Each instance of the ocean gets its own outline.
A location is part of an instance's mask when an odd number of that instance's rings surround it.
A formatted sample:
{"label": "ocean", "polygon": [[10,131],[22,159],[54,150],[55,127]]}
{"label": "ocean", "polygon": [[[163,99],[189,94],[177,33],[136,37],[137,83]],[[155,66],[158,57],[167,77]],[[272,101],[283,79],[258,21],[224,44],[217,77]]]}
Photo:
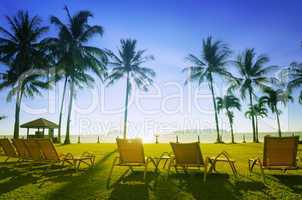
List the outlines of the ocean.
{"label": "ocean", "polygon": [[[193,133],[182,132],[177,132],[177,134],[173,133],[159,134],[158,139],[159,143],[164,143],[175,142],[177,136],[179,142],[193,142],[198,141],[198,136],[201,143],[214,143],[216,140],[216,133],[197,133],[199,134]],[[114,143],[117,137],[121,138],[123,135],[109,135],[83,134],[81,135],[71,135],[70,137],[71,143],[78,143],[79,139],[81,143],[97,143],[99,138],[99,143]],[[248,142],[252,142],[253,137],[251,133],[234,133],[235,143],[242,143],[243,141]],[[155,143],[156,137],[152,135],[144,136],[140,137],[139,135],[129,135],[128,138],[142,138],[145,143]],[[221,135],[223,141],[227,143],[231,141],[230,133],[224,131]],[[299,135],[302,140],[302,132],[284,132],[281,136],[286,136]],[[278,136],[277,132],[273,133],[259,133],[259,140],[262,141],[265,135]],[[1,138],[12,138],[12,135],[0,135]],[[20,135],[21,138],[26,138],[26,135]],[[63,135],[62,140],[66,137]]]}

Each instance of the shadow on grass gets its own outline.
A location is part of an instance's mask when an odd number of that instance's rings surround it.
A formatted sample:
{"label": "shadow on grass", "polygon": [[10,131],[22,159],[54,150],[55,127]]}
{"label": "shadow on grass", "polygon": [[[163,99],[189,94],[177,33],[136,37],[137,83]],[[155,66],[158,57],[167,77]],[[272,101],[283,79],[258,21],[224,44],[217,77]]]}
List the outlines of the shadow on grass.
{"label": "shadow on grass", "polygon": [[293,192],[297,194],[302,194],[302,179],[301,175],[273,175],[273,177],[277,178],[281,184],[282,183],[285,186],[291,189],[292,191]]}
{"label": "shadow on grass", "polygon": [[16,170],[11,168],[12,167],[1,167],[0,170],[1,171],[0,176],[0,180],[8,179],[8,180],[0,182],[0,195],[11,191],[20,187],[26,185],[30,183],[36,183],[38,179],[39,178],[32,176],[34,175],[25,171]]}
{"label": "shadow on grass", "polygon": [[46,171],[47,166],[39,165],[36,167],[30,168],[27,166],[19,165],[21,166],[11,165],[5,164],[0,166],[0,195],[14,190],[27,185],[32,184],[36,185],[40,188],[47,188],[47,186],[53,183],[59,183],[59,185],[63,185],[57,190],[52,193],[44,194],[47,196],[44,198],[55,199],[61,199],[65,196],[69,199],[73,199],[79,197],[78,199],[88,198],[87,195],[88,194],[99,187],[99,185],[96,181],[102,182],[104,178],[98,176],[98,173],[101,173],[104,168],[103,163],[109,159],[116,151],[113,151],[106,154],[96,163],[95,167],[87,170],[80,171],[76,173],[70,167],[66,167],[62,168],[61,166],[52,167],[52,168]]}
{"label": "shadow on grass", "polygon": [[[109,199],[113,200],[118,199],[125,200],[140,199],[156,199],[160,200],[171,199],[198,199],[196,200],[218,199],[235,200],[244,199],[248,196],[256,197],[254,199],[267,199],[271,197],[270,199],[278,199],[276,192],[282,191],[282,188],[272,188],[277,184],[272,184],[267,188],[261,181],[260,175],[251,177],[241,177],[235,181],[231,175],[225,174],[210,174],[207,179],[206,183],[203,182],[203,172],[185,174],[183,173],[175,173],[173,170],[168,179],[166,171],[156,174],[149,170],[146,181],[143,181],[143,174],[142,170],[133,172],[123,178],[121,182],[117,182],[109,189],[107,189],[107,178],[112,162],[112,157],[115,151],[106,153],[96,164],[94,168],[76,173],[72,170],[51,169],[47,174],[42,174],[43,170],[37,168],[32,172],[22,168],[16,168],[7,166],[0,168],[0,193],[6,193],[28,184],[34,184],[42,189],[54,187],[41,192],[44,199]],[[286,176],[275,175],[274,182],[279,182],[288,188],[297,195],[302,192],[302,181],[301,176],[296,175]],[[122,170],[115,170],[115,178],[121,174]]]}
{"label": "shadow on grass", "polygon": [[154,191],[157,199],[198,199],[202,200],[211,199],[224,199],[229,200],[243,199],[245,190],[249,190],[260,191],[264,190],[265,186],[260,182],[253,182],[240,180],[234,181],[230,181],[229,175],[225,174],[213,174],[208,176],[206,183],[203,182],[203,173],[195,173],[193,174],[172,174],[169,179],[162,177],[158,177],[156,182]]}
{"label": "shadow on grass", "polygon": [[[45,180],[46,184],[57,182],[61,182],[65,184],[60,188],[49,194],[45,195],[45,198],[50,199],[106,199],[108,198],[112,200],[117,199],[126,200],[139,199],[198,199],[202,200],[209,199],[243,199],[245,192],[250,191],[263,192],[265,186],[260,182],[242,179],[239,181],[234,181],[226,174],[219,174],[209,175],[208,179],[206,183],[203,182],[203,173],[197,173],[188,174],[178,173],[172,173],[167,180],[166,173],[158,174],[148,171],[146,181],[143,181],[143,172],[141,171],[130,172],[119,181],[113,184],[113,186],[110,190],[106,189],[107,183],[106,181],[111,162],[107,162],[114,152],[109,152],[104,158],[97,162],[96,167],[85,172],[74,174],[60,171],[57,173],[48,173]],[[116,170],[116,174],[120,174],[121,171]]]}
{"label": "shadow on grass", "polygon": [[10,177],[11,177],[15,174],[13,173],[17,170],[15,170],[10,166],[0,166],[0,180]]}
{"label": "shadow on grass", "polygon": [[103,199],[102,196],[107,196],[106,192],[106,181],[107,173],[103,171],[105,171],[106,167],[105,162],[117,151],[113,151],[108,153],[100,160],[96,162],[94,167],[85,171],[80,172],[76,173],[70,173],[68,176],[55,174],[55,177],[48,173],[48,178],[45,182],[46,185],[50,182],[62,182],[65,184],[53,192],[45,195],[45,198],[50,199]]}
{"label": "shadow on grass", "polygon": [[[151,178],[145,180],[147,181],[143,181],[143,172],[139,172],[135,171],[137,172],[130,172],[129,175],[122,177],[116,182],[112,185],[112,191],[110,195],[109,199],[114,200],[118,199],[129,200],[138,200],[149,199],[149,191],[153,189],[150,188],[150,183],[149,181],[153,179]],[[148,174],[147,172],[147,177],[152,177],[151,172],[149,172]]]}
{"label": "shadow on grass", "polygon": [[0,168],[0,195],[11,191],[20,187],[24,186],[28,184],[34,184],[38,182],[40,178],[36,175],[36,171],[41,171],[41,167],[35,168],[29,168],[27,163],[9,162],[11,163],[6,162],[8,163],[1,163]]}

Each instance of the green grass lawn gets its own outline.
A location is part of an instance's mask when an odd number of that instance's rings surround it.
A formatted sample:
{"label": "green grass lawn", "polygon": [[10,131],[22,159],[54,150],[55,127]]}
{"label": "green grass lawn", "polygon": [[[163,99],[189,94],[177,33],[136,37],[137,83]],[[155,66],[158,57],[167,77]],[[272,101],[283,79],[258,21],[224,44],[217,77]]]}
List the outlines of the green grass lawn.
{"label": "green grass lawn", "polygon": [[[130,173],[119,182],[119,178],[125,170],[125,168],[116,168],[113,174],[112,180],[113,184],[111,188],[107,189],[106,179],[113,160],[117,154],[115,151],[115,144],[74,144],[63,146],[64,145],[57,146],[58,151],[63,153],[70,152],[75,154],[79,154],[84,151],[90,151],[95,153],[97,157],[95,167],[89,170],[81,170],[77,172],[67,168],[61,169],[56,167],[43,174],[45,168],[40,166],[36,166],[31,170],[28,165],[14,166],[14,163],[4,164],[0,163],[0,199],[127,199],[203,199],[249,199],[253,200],[258,199],[302,199],[302,170],[295,172],[289,172],[285,175],[278,171],[272,172],[267,172],[267,182],[264,186],[262,182],[258,167],[255,174],[249,177],[247,162],[248,158],[253,158],[257,156],[262,156],[262,144],[201,144],[202,149],[204,156],[214,156],[225,149],[236,161],[236,166],[241,176],[239,179],[235,180],[230,170],[227,166],[219,163],[217,167],[218,173],[209,175],[206,183],[203,183],[203,174],[198,172],[187,175],[181,173],[177,174],[173,170],[168,180],[166,169],[160,169],[160,173],[156,174],[152,172],[154,168],[150,167],[145,183],[142,178],[143,174],[142,169],[138,169],[136,173]],[[145,154],[149,156],[157,156],[166,151],[171,151],[169,144],[145,144]],[[1,157],[1,162],[5,159]]]}

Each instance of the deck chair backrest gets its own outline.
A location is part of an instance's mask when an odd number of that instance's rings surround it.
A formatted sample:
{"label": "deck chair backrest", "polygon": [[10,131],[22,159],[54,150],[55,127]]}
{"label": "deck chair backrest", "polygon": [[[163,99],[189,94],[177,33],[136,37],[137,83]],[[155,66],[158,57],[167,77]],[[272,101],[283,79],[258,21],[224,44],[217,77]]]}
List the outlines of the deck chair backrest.
{"label": "deck chair backrest", "polygon": [[0,145],[2,148],[6,156],[11,157],[16,157],[18,156],[15,150],[13,145],[12,144],[9,139],[5,138],[4,139],[0,139]]}
{"label": "deck chair backrest", "polygon": [[145,163],[145,159],[144,152],[143,144],[141,139],[116,139],[117,143],[118,150],[120,157],[120,162],[123,163]]}
{"label": "deck chair backrest", "polygon": [[29,153],[24,142],[24,139],[13,139],[12,141],[18,153],[21,158],[29,158]]}
{"label": "deck chair backrest", "polygon": [[203,165],[204,163],[204,162],[199,144],[200,143],[197,142],[193,143],[170,143],[171,146],[173,150],[175,156],[176,164],[196,164]]}
{"label": "deck chair backrest", "polygon": [[42,153],[39,145],[37,141],[35,140],[37,139],[26,139],[28,140],[24,140],[24,142],[29,153],[30,157],[30,159],[34,160],[35,161],[39,161],[43,159]]}
{"label": "deck chair backrest", "polygon": [[58,154],[55,148],[55,147],[51,141],[52,140],[46,139],[40,139],[36,140],[38,143],[40,147],[41,151],[43,155],[46,160],[55,161],[59,161],[60,159]]}
{"label": "deck chair backrest", "polygon": [[298,136],[288,137],[275,137],[265,136],[264,140],[264,144],[263,165],[266,166],[288,166],[295,167],[297,164],[296,160],[298,144],[299,142],[299,138]]}

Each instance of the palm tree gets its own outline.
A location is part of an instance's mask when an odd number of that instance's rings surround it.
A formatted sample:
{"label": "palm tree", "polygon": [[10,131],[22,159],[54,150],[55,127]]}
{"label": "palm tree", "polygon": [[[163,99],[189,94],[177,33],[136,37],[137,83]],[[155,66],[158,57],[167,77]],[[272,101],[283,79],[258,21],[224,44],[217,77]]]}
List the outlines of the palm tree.
{"label": "palm tree", "polygon": [[154,56],[144,56],[146,50],[136,50],[137,40],[127,39],[126,40],[122,39],[121,41],[121,46],[118,54],[114,54],[112,51],[108,51],[108,54],[112,60],[108,63],[114,67],[112,71],[108,77],[108,85],[112,85],[118,80],[124,77],[126,78],[126,94],[125,103],[124,120],[124,124],[123,137],[126,138],[127,134],[127,128],[128,106],[128,99],[132,89],[134,83],[139,89],[145,90],[143,91],[148,91],[149,86],[153,84],[153,79],[156,74],[151,68],[143,67],[142,68],[142,64],[146,63],[147,61],[154,60]]}
{"label": "palm tree", "polygon": [[258,119],[260,118],[264,118],[268,116],[268,111],[265,107],[264,103],[260,100],[258,100],[258,103],[254,105],[254,109],[256,114],[255,115],[255,119],[256,133],[256,137],[259,138],[259,128]]}
{"label": "palm tree", "polygon": [[[247,94],[249,98],[249,105],[250,109],[254,108],[253,100],[255,96],[255,88],[263,87],[268,81],[267,74],[275,67],[271,66],[270,67],[264,66],[269,62],[269,58],[267,56],[263,55],[256,56],[254,49],[246,49],[243,53],[239,55],[234,63],[239,73],[240,77],[236,78],[231,87],[233,89],[239,89],[242,99],[246,99]],[[258,142],[258,138],[256,136],[255,118],[253,114],[251,117],[252,121],[253,137],[253,142]]]}
{"label": "palm tree", "polygon": [[230,126],[231,132],[231,139],[233,144],[235,143],[234,138],[233,126],[234,116],[234,112],[231,110],[234,109],[240,110],[241,108],[240,100],[236,97],[233,95],[227,95],[223,97],[217,97],[217,108],[218,112],[222,112],[220,111],[224,110],[226,111],[226,115],[228,118]]}
{"label": "palm tree", "polygon": [[271,112],[276,114],[277,123],[278,127],[278,133],[280,138],[282,135],[281,131],[279,115],[281,114],[281,112],[278,108],[278,102],[283,103],[283,105],[286,105],[289,100],[293,100],[293,99],[288,90],[276,89],[274,89],[270,87],[266,87],[263,89],[263,93],[266,94],[260,98],[266,105],[270,108]]}
{"label": "palm tree", "polygon": [[213,84],[215,75],[222,76],[230,76],[230,74],[226,71],[225,67],[228,62],[227,60],[231,52],[227,45],[220,41],[214,41],[212,37],[207,37],[209,38],[204,39],[202,43],[202,51],[200,56],[196,56],[190,53],[187,59],[192,65],[189,67],[184,69],[183,71],[189,71],[189,76],[185,83],[187,85],[188,81],[197,82],[200,86],[203,82],[207,82],[212,95],[212,100],[215,113],[215,117],[217,136],[217,144],[222,142],[220,137],[219,130],[219,126],[217,110],[215,95],[214,88]]}
{"label": "palm tree", "polygon": [[[290,67],[289,70],[290,73],[289,74],[290,79],[289,84],[288,83],[290,89],[300,89],[302,85],[302,63],[293,62]],[[299,100],[300,104],[302,104],[302,90],[300,91]]]}
{"label": "palm tree", "polygon": [[0,89],[9,88],[10,90],[7,97],[7,100],[11,100],[14,95],[16,98],[14,132],[14,138],[19,138],[19,120],[21,103],[23,97],[33,97],[37,94],[41,96],[40,89],[48,89],[48,83],[44,79],[47,72],[43,74],[44,70],[39,71],[35,71],[39,68],[48,69],[49,65],[49,60],[46,54],[46,50],[47,43],[40,38],[48,31],[48,27],[45,26],[41,26],[41,19],[37,16],[30,17],[27,11],[19,11],[16,16],[12,17],[7,16],[6,18],[8,22],[10,30],[0,27],[0,33],[3,35],[0,38],[0,62],[9,68],[2,74],[0,85]]}
{"label": "palm tree", "polygon": [[267,117],[268,110],[265,107],[263,100],[259,99],[257,103],[252,106],[254,107],[250,107],[250,105],[248,109],[245,113],[245,116],[250,119],[254,116],[255,122],[255,130],[256,138],[259,138],[259,128],[258,121],[259,117],[262,118]]}
{"label": "palm tree", "polygon": [[51,16],[51,23],[55,25],[59,30],[57,38],[50,38],[48,43],[52,43],[50,47],[52,54],[55,58],[58,71],[63,73],[64,82],[63,95],[60,110],[59,122],[61,128],[62,112],[66,87],[67,83],[69,86],[69,100],[67,122],[65,144],[70,144],[70,123],[73,100],[74,99],[76,87],[81,88],[85,86],[92,86],[92,84],[95,80],[88,72],[90,71],[96,74],[102,80],[106,74],[107,57],[105,52],[101,49],[87,44],[91,38],[97,35],[102,36],[103,34],[103,27],[95,25],[91,26],[88,22],[89,18],[93,16],[90,11],[80,11],[73,15],[71,15],[67,7],[65,7],[68,22],[65,24],[58,18],[54,16]]}

